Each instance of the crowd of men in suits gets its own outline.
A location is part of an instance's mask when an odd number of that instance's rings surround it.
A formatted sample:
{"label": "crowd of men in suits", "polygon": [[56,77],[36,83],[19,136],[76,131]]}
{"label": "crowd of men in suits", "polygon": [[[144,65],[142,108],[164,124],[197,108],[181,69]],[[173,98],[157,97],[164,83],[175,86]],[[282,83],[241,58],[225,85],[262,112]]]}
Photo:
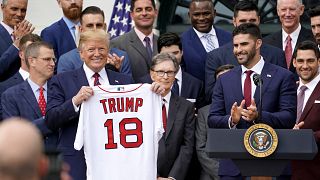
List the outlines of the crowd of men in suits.
{"label": "crowd of men in suits", "polygon": [[[311,31],[300,24],[300,17],[305,10],[301,0],[277,0],[277,11],[281,24],[281,30],[263,38],[259,29],[260,19],[258,6],[253,1],[239,1],[234,8],[233,24],[235,28],[232,33],[220,29],[213,24],[216,13],[213,2],[209,0],[191,0],[188,12],[192,26],[180,36],[170,32],[159,35],[153,34],[153,25],[158,13],[154,0],[131,0],[130,13],[135,25],[131,31],[111,40],[107,34],[104,12],[98,7],[92,5],[82,10],[83,0],[56,0],[63,11],[63,17],[41,31],[41,37],[32,33],[34,29],[33,25],[25,19],[29,0],[2,0],[1,6],[3,17],[0,27],[0,120],[16,116],[30,120],[41,131],[46,149],[56,149],[62,153],[64,161],[70,166],[70,176],[76,180],[86,180],[86,165],[83,150],[77,151],[73,148],[81,103],[93,95],[92,87],[98,84],[110,85],[140,83],[151,83],[152,91],[161,95],[167,110],[166,133],[159,142],[158,167],[158,180],[180,180],[242,179],[241,173],[231,160],[225,159],[220,160],[209,158],[205,151],[207,128],[240,129],[248,129],[261,116],[260,122],[281,129],[299,129],[306,128],[314,130],[316,142],[320,145],[320,119],[317,115],[320,98],[319,72],[320,60],[320,5],[310,11]],[[314,178],[319,177],[320,156],[318,153],[313,161],[294,161],[283,173],[281,177],[287,179]],[[259,74],[263,80],[262,97],[262,110],[257,105],[261,100],[259,96],[260,89],[254,84],[252,78],[254,74]]]}

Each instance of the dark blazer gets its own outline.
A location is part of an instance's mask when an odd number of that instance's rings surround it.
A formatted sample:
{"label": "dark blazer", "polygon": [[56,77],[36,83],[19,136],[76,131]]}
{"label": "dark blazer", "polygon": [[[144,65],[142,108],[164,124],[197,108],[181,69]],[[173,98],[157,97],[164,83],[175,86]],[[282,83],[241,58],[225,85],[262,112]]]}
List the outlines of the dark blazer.
{"label": "dark blazer", "polygon": [[[83,61],[81,59],[79,52],[77,48],[74,49],[62,55],[59,60],[57,68],[57,73],[59,73],[74,70],[79,68],[83,65]],[[112,54],[114,53],[118,55],[119,57],[124,56],[124,58],[121,65],[120,72],[126,74],[130,76],[132,76],[130,62],[129,64],[129,59],[127,53],[118,49],[114,48],[111,48],[109,53]]]}
{"label": "dark blazer", "polygon": [[[297,98],[296,93],[296,85],[293,74],[287,70],[276,65],[265,62],[261,75],[263,81],[262,92],[262,123],[267,124],[276,129],[292,129],[295,123],[296,115]],[[219,77],[214,88],[212,102],[208,119],[208,124],[210,128],[229,128],[228,123],[230,116],[230,111],[233,104],[235,101],[239,105],[244,98],[242,91],[241,78],[241,72],[242,74],[241,66],[238,66]],[[241,174],[237,167],[233,164],[231,160],[220,160],[219,175],[235,176]],[[242,119],[239,122],[236,126],[237,129],[247,129],[254,123],[250,123]],[[253,96],[258,107],[260,101],[259,94],[260,91],[257,87]]]}
{"label": "dark blazer", "polygon": [[55,56],[59,61],[60,56],[69,51],[76,48],[76,45],[74,40],[64,20],[62,18],[48,27],[47,27],[41,31],[41,38],[45,41],[49,43],[53,46]]}
{"label": "dark blazer", "polygon": [[[192,27],[191,28],[182,34],[181,39],[183,51],[183,57],[182,66],[186,72],[190,73],[193,76],[203,81],[205,80],[205,64],[207,57],[207,53],[195,31],[194,31]],[[216,34],[218,39],[219,47],[220,47],[227,43],[232,41],[232,37],[230,33],[221,29],[215,27]]]}
{"label": "dark blazer", "polygon": [[19,69],[21,64],[19,56],[19,51],[13,44],[13,40],[12,42],[11,36],[4,27],[0,24],[0,82],[5,80],[9,78],[15,74]]}
{"label": "dark blazer", "polygon": [[[65,72],[57,75],[52,78],[52,82],[50,90],[48,96],[48,105],[46,117],[48,127],[53,130],[57,130],[60,129],[60,137],[58,146],[58,150],[62,152],[65,161],[70,165],[71,169],[70,174],[74,180],[86,180],[86,166],[83,152],[83,148],[81,151],[76,151],[73,146],[75,138],[77,128],[78,124],[79,112],[75,112],[72,102],[72,97],[76,95],[82,86],[89,86],[83,67],[82,67],[72,71]],[[109,80],[110,85],[123,84],[129,84],[134,82],[131,77],[126,75],[109,70],[106,70]]]}
{"label": "dark blazer", "polygon": [[[18,72],[10,78],[5,81],[0,83],[0,98],[2,94],[2,93],[8,89],[9,88],[15,85],[22,83],[24,81],[20,73]],[[0,99],[0,122],[3,118],[2,117],[2,112],[1,97]]]}
{"label": "dark blazer", "polygon": [[[239,65],[237,60],[233,52],[233,43],[231,42],[223,46],[208,53],[205,69],[205,86],[206,100],[211,103],[212,92],[216,80],[215,77],[215,73],[217,68],[223,65],[230,64],[237,66]],[[265,61],[273,64],[278,65],[284,68],[286,68],[286,64],[285,55],[282,49],[263,43],[260,49],[261,56],[263,57]]]}
{"label": "dark blazer", "polygon": [[[151,64],[151,60],[149,60],[146,48],[141,41],[135,32],[133,28],[131,31],[114,39],[110,42],[111,47],[117,48],[124,51],[128,54],[130,62],[132,73],[133,79],[136,81],[140,78],[149,73],[150,68]],[[158,36],[154,35],[153,36],[153,56],[157,54],[158,53],[157,44]]]}
{"label": "dark blazer", "polygon": [[[319,102],[315,103],[315,101],[320,101],[320,82],[318,82],[318,83],[308,100],[305,106],[300,119],[299,122],[304,121],[304,125],[303,125],[302,129],[311,129],[313,130],[315,139],[318,146],[318,150],[320,147],[320,120],[319,118],[320,106]],[[302,160],[292,162],[292,179],[294,180],[305,179],[318,179],[320,176],[320,153],[318,152],[314,159],[310,161],[311,160],[306,160],[302,161]]]}
{"label": "dark blazer", "polygon": [[[198,79],[187,73],[182,71],[182,85],[181,89],[180,96],[185,98],[186,99],[191,99],[196,100],[195,105],[195,107],[200,108],[204,106],[205,105],[204,98],[204,92],[203,83]],[[146,75],[140,78],[135,82],[142,83],[149,83],[151,84],[153,82],[149,74]]]}
{"label": "dark blazer", "polygon": [[[22,117],[32,121],[32,123],[36,125],[41,132],[44,138],[46,148],[51,149],[55,149],[57,144],[58,137],[56,133],[48,129],[45,123],[45,120],[42,115],[36,98],[27,80],[21,83],[9,88],[3,93],[1,97],[2,101],[1,100],[3,111],[3,117],[4,119],[16,116]],[[48,81],[48,92],[50,86]]]}
{"label": "dark blazer", "polygon": [[186,176],[191,160],[193,152],[194,144],[194,137],[195,123],[194,108],[192,103],[188,101],[181,97],[171,94],[169,105],[167,125],[166,131],[163,136],[159,142],[158,161],[157,160],[158,168],[158,176],[163,177],[172,177],[178,180],[184,180]]}
{"label": "dark blazer", "polygon": [[[281,30],[279,31],[278,31],[265,37],[263,40],[263,42],[264,42],[271,45],[279,48],[283,50],[282,37],[282,30]],[[315,40],[311,30],[307,29],[302,26],[301,25],[301,30],[298,37],[297,41],[296,46],[300,43],[306,40],[310,40],[315,42]],[[289,70],[294,73],[296,72],[295,68],[293,67],[292,60],[290,66]],[[293,51],[295,49],[294,47]],[[296,77],[297,79],[297,76]]]}

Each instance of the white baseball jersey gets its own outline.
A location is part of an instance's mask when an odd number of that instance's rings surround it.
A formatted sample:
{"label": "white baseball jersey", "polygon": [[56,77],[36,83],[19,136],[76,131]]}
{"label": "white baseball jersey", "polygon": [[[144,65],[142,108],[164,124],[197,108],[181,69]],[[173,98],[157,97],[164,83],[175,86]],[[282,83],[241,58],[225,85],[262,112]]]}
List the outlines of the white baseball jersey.
{"label": "white baseball jersey", "polygon": [[82,103],[81,107],[78,127],[76,137],[74,144],[74,148],[80,150],[84,145],[84,150],[87,167],[87,180],[155,180],[157,176],[157,165],[158,143],[163,134],[162,113],[161,109],[162,105],[161,97],[150,90],[150,84],[130,84],[132,85],[97,86],[93,87],[94,94],[89,100]]}

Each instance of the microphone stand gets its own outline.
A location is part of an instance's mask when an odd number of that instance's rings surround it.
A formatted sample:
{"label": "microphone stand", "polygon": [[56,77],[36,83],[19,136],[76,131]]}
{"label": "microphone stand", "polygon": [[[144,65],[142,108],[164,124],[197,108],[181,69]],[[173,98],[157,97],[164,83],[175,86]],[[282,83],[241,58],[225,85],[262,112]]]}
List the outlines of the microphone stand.
{"label": "microphone stand", "polygon": [[259,94],[260,102],[259,100],[258,111],[258,117],[256,122],[255,120],[255,123],[259,123],[262,122],[262,86],[263,82],[260,75],[258,74],[254,74],[253,76],[253,80],[256,86],[259,86],[259,90],[260,90]]}

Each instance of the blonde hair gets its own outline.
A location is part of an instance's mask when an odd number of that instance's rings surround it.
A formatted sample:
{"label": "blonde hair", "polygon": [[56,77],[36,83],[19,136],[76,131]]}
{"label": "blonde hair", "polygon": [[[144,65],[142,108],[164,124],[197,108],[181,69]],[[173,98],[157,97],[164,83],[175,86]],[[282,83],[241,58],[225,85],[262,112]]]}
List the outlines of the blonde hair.
{"label": "blonde hair", "polygon": [[109,34],[107,34],[104,30],[98,29],[96,30],[89,30],[81,33],[80,35],[79,46],[78,48],[81,50],[86,42],[91,41],[105,41],[108,48],[109,50],[110,44],[110,38]]}

